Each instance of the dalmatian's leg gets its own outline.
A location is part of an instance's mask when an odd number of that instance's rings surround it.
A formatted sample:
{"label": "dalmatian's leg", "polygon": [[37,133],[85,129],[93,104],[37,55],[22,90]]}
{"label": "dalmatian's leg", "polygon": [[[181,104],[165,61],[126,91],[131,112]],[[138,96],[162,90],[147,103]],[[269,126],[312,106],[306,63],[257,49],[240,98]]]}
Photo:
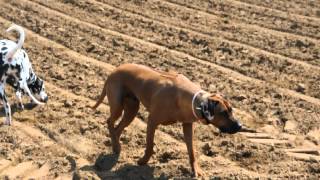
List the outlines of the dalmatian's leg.
{"label": "dalmatian's leg", "polygon": [[16,91],[16,97],[18,101],[18,107],[20,110],[24,110],[24,106],[22,102],[22,92],[20,88],[19,87]]}
{"label": "dalmatian's leg", "polygon": [[2,82],[0,85],[0,98],[1,98],[5,109],[6,117],[5,124],[7,125],[11,125],[12,120],[11,117],[11,108],[6,96],[5,92],[4,85]]}
{"label": "dalmatian's leg", "polygon": [[17,84],[16,93],[16,97],[18,101],[18,109],[23,110],[24,110],[24,106],[22,102],[22,98],[23,82],[23,78],[20,76],[22,75],[21,72],[19,72],[13,77],[15,77]]}

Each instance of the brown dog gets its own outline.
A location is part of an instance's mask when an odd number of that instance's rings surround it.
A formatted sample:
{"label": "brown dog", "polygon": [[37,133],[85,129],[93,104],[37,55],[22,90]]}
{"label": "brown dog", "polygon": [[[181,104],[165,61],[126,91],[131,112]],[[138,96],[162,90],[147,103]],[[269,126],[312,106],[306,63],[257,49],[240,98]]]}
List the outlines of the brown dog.
{"label": "brown dog", "polygon": [[[112,141],[112,146],[114,153],[120,153],[121,148],[119,140],[122,131],[132,122],[138,111],[140,102],[145,106],[149,114],[147,125],[146,149],[143,157],[138,162],[139,166],[147,163],[152,155],[153,151],[154,139],[155,130],[159,124],[166,125],[181,121],[183,125],[184,138],[186,143],[192,169],[195,176],[202,175],[202,171],[197,164],[193,146],[193,123],[199,121],[203,122],[206,124],[212,124],[220,129],[221,132],[230,133],[237,133],[241,128],[239,122],[233,118],[231,105],[220,95],[211,95],[203,91],[183,75],[157,71],[142,65],[130,64],[126,64],[118,67],[107,79],[100,97],[97,102],[93,107],[95,109],[101,104],[105,96],[107,95],[110,107],[110,116],[107,121]],[[121,115],[124,111],[122,119],[117,127],[114,127],[115,122]]]}

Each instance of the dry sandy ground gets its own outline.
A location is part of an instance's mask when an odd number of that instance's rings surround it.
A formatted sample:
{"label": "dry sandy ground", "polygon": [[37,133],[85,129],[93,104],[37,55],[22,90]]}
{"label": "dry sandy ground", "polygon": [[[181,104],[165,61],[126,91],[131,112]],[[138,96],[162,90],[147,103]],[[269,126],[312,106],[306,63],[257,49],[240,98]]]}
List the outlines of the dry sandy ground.
{"label": "dry sandy ground", "polygon": [[[191,178],[186,148],[182,138],[181,124],[163,127],[157,130],[155,140],[155,153],[148,166],[138,166],[136,162],[143,154],[145,146],[146,125],[145,121],[147,114],[142,108],[135,122],[127,128],[121,139],[123,149],[119,158],[112,154],[105,120],[109,114],[107,102],[96,111],[92,111],[89,107],[96,99],[109,73],[118,65],[124,63],[138,63],[164,70],[173,70],[185,75],[211,93],[219,92],[225,94],[236,109],[236,116],[247,126],[258,131],[254,133],[241,133],[233,135],[220,134],[214,127],[197,124],[195,132],[199,162],[206,175],[205,179],[217,178],[238,179],[264,178],[279,179],[320,179],[320,173],[320,28],[320,1],[286,0],[230,0],[218,1],[196,0],[12,0],[0,0],[0,38],[15,38],[5,33],[5,29],[13,22],[23,26],[27,32],[27,38],[24,46],[27,50],[35,70],[39,76],[45,79],[50,98],[49,103],[45,106],[14,113],[13,127],[0,125],[0,178],[19,179],[37,178],[42,179],[142,179]],[[10,102],[14,102],[13,96]]]}

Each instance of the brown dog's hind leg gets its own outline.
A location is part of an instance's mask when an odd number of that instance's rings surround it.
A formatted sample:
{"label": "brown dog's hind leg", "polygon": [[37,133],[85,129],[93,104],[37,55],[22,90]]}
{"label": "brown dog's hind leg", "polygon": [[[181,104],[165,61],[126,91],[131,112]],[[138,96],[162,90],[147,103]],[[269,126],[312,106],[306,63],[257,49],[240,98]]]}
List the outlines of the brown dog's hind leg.
{"label": "brown dog's hind leg", "polygon": [[[109,131],[112,143],[112,146],[113,152],[117,154],[120,153],[119,143],[117,141],[115,129],[114,125],[118,118],[122,115],[123,109],[123,98],[122,93],[115,85],[114,88],[107,91],[107,95],[110,108],[110,116],[107,120],[108,129]],[[109,86],[109,88],[112,88],[114,86]]]}
{"label": "brown dog's hind leg", "polygon": [[155,131],[158,124],[155,123],[159,121],[156,121],[156,120],[152,118],[151,114],[150,114],[148,119],[147,128],[146,144],[146,148],[144,156],[138,160],[138,164],[140,165],[144,165],[148,162],[152,155],[153,154],[154,138]]}
{"label": "brown dog's hind leg", "polygon": [[117,109],[112,112],[110,116],[107,120],[107,122],[108,128],[112,143],[112,148],[114,153],[118,154],[120,153],[119,144],[117,141],[114,125],[116,120],[121,116],[122,112],[122,108],[118,107]]}
{"label": "brown dog's hind leg", "polygon": [[115,143],[117,146],[116,150],[117,149],[120,154],[121,148],[120,141],[119,141],[121,134],[126,127],[130,125],[130,123],[135,119],[133,118],[137,115],[139,108],[139,103],[140,103],[137,98],[131,97],[126,97],[123,102],[124,112],[122,119],[119,123],[115,129]]}
{"label": "brown dog's hind leg", "polygon": [[184,123],[183,126],[184,139],[186,144],[189,156],[190,166],[191,164],[192,170],[193,172],[195,177],[203,175],[203,173],[199,166],[198,166],[195,155],[193,144],[193,124],[191,123]]}

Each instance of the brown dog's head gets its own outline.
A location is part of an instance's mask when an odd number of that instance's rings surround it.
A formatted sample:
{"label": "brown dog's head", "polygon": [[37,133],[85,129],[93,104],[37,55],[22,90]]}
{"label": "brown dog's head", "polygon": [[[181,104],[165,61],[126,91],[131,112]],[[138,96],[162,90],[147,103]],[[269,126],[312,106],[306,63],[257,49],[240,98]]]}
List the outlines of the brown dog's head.
{"label": "brown dog's head", "polygon": [[[233,116],[232,108],[230,104],[220,95],[213,95],[208,97],[207,107],[205,111],[208,113],[203,115],[207,118],[207,123],[211,124],[218,128],[222,133],[228,133],[233,134],[241,130],[241,125],[238,120],[236,120]],[[211,115],[213,119],[210,119],[210,115]]]}

